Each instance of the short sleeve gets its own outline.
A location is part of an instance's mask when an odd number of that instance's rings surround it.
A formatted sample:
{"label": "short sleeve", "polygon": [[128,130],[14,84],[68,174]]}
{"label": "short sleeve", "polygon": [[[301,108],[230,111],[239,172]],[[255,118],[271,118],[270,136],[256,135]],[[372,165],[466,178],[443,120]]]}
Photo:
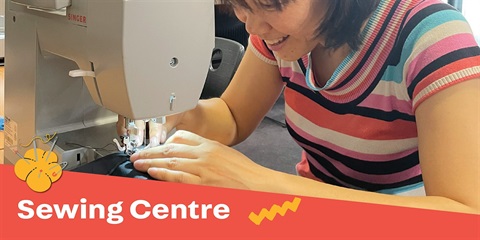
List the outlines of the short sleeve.
{"label": "short sleeve", "polygon": [[409,95],[412,101],[414,111],[424,101],[428,98],[441,90],[458,83],[476,78],[480,78],[480,49],[472,33],[470,26],[461,13],[453,9],[441,9],[443,10],[431,13],[417,21],[415,27],[406,41],[406,46],[410,45],[412,50],[405,65],[404,74],[406,81]]}
{"label": "short sleeve", "polygon": [[267,47],[262,39],[256,35],[250,35],[249,42],[250,49],[254,52],[255,55],[265,62],[272,65],[278,65],[277,61],[273,53]]}

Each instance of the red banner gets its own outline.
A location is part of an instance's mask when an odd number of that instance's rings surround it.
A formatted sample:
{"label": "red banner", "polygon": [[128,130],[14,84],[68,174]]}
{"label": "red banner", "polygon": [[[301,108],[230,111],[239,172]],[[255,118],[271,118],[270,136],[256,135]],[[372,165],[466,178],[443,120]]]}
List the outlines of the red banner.
{"label": "red banner", "polygon": [[480,239],[480,215],[473,215],[342,201],[247,191],[161,182],[157,181],[87,174],[64,171],[60,179],[52,184],[49,190],[42,193],[35,192],[23,181],[15,175],[14,166],[0,164],[0,239],[173,239],[349,239]]}

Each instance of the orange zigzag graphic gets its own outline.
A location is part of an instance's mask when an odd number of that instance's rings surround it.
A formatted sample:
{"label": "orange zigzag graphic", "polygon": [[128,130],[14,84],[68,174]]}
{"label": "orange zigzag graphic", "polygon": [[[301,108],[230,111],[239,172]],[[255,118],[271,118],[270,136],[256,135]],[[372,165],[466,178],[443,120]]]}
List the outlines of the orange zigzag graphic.
{"label": "orange zigzag graphic", "polygon": [[283,217],[286,213],[288,209],[295,213],[301,201],[301,199],[297,197],[296,196],[292,202],[288,201],[285,201],[281,207],[275,204],[268,210],[264,207],[258,215],[253,212],[250,213],[249,218],[251,221],[257,225],[260,225],[263,220],[263,219],[267,218],[268,220],[273,221],[273,220],[277,214],[279,214]]}

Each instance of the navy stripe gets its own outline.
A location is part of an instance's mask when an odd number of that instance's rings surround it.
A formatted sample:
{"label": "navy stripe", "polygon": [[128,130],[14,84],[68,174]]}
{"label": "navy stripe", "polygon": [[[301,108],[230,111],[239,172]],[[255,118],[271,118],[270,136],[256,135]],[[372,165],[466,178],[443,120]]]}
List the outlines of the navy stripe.
{"label": "navy stripe", "polygon": [[356,110],[356,114],[362,116],[366,117],[373,118],[389,122],[392,122],[399,119],[408,121],[413,122],[417,121],[416,120],[415,116],[410,115],[399,111],[397,110],[393,110],[389,112],[384,111],[379,109],[375,109],[364,107],[356,107],[355,110]]}
{"label": "navy stripe", "polygon": [[[333,90],[337,90],[344,86],[353,79],[357,79],[357,76],[362,69],[366,64],[365,64],[372,55],[372,53],[375,49],[380,41],[383,37],[383,33],[388,26],[393,16],[401,1],[396,1],[394,5],[392,7],[379,32],[372,43],[369,47],[368,51],[366,53],[363,57],[361,61],[350,75],[345,78],[345,80],[340,83],[334,88],[331,89]],[[381,68],[385,69],[387,67],[385,66]],[[380,76],[383,74],[379,74]]]}
{"label": "navy stripe", "polygon": [[446,10],[451,10],[453,9],[450,5],[442,3],[438,3],[438,4],[431,5],[419,11],[413,16],[411,17],[405,26],[402,30],[399,42],[404,43],[406,42],[406,40],[414,29],[419,26],[419,24],[429,16],[438,12]]}
{"label": "navy stripe", "polygon": [[[400,112],[396,110],[388,112],[382,110],[363,107],[358,107],[356,101],[354,102],[343,104],[336,103],[329,100],[313,91],[295,83],[288,81],[287,83],[287,87],[304,96],[308,98],[321,106],[334,113],[342,115],[347,114],[352,114],[381,120],[390,122],[396,120],[415,121],[415,117],[411,115],[404,113]],[[369,90],[361,97],[363,98],[367,97],[370,92],[374,90]]]}
{"label": "navy stripe", "polygon": [[328,176],[321,171],[315,168],[310,161],[307,161],[309,165],[309,168],[313,175],[317,178],[326,183],[338,186],[342,186],[347,187],[333,178]]}
{"label": "navy stripe", "polygon": [[405,32],[405,28],[404,26],[407,19],[411,12],[414,8],[413,8],[409,10],[408,10],[404,17],[400,26],[401,26],[398,33],[397,32],[397,37],[391,52],[388,57],[386,62],[391,66],[396,66],[400,63],[403,49],[405,42],[405,40],[410,32],[411,32],[411,28],[409,31]]}
{"label": "navy stripe", "polygon": [[415,89],[419,82],[429,75],[437,70],[442,68],[456,61],[476,56],[480,56],[480,49],[477,45],[476,47],[465,48],[453,51],[435,60],[422,69],[415,77],[412,82],[408,87],[408,93],[411,99],[413,97],[413,93]]}
{"label": "navy stripe", "polygon": [[[428,16],[439,11],[448,10],[454,9],[449,5],[440,3],[440,4],[431,5],[421,10],[411,17],[404,27],[401,30],[399,34],[395,43],[394,52],[393,50],[391,56],[393,56],[390,62],[390,64],[394,66],[398,65],[401,59],[401,53],[406,42],[406,40],[410,35],[413,30],[417,27],[419,23],[425,19]],[[403,20],[402,27],[405,23],[406,19],[410,16],[411,12],[418,5],[408,11]]]}
{"label": "navy stripe", "polygon": [[[401,158],[382,162],[374,162],[362,159],[351,158],[324,146],[314,143],[304,138],[297,133],[287,124],[287,129],[293,138],[298,142],[306,145],[323,153],[328,157],[336,160],[349,168],[362,173],[374,175],[387,175],[407,170],[419,164],[419,156],[417,151]],[[304,150],[317,159],[322,166],[331,164],[328,160],[306,149]]]}
{"label": "navy stripe", "polygon": [[306,76],[306,68],[304,64],[302,59],[298,59],[297,62],[299,65],[302,71],[304,76]]}

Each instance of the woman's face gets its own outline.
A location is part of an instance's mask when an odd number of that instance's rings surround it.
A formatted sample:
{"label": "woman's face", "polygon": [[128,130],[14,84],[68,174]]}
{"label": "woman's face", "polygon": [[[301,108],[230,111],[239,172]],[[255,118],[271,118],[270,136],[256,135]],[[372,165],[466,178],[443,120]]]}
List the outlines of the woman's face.
{"label": "woman's face", "polygon": [[[260,7],[255,4],[254,0],[245,0],[251,9],[246,9],[240,6],[234,6],[235,13],[239,20],[245,23],[247,31],[251,34],[257,35],[265,41],[270,49],[275,52],[277,56],[284,60],[295,61],[312,50],[318,45],[324,43],[320,38],[316,37],[316,31],[325,13],[326,0],[302,0],[292,1],[283,6],[281,11],[272,8]],[[261,0],[262,4],[267,3],[271,0]]]}

